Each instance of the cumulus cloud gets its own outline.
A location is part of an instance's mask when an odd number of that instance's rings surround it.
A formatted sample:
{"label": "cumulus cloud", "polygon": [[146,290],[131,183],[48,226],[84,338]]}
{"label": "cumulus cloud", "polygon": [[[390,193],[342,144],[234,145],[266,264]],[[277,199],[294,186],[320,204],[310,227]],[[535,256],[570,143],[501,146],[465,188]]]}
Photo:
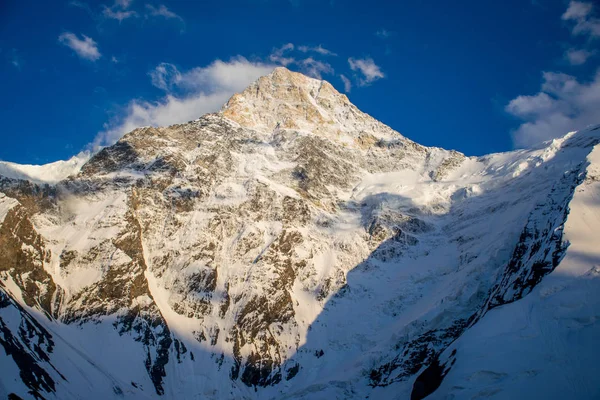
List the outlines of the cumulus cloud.
{"label": "cumulus cloud", "polygon": [[70,32],[65,32],[60,35],[58,39],[60,43],[72,49],[79,57],[87,60],[94,61],[98,60],[101,56],[101,54],[98,49],[97,44],[94,40],[89,37],[85,35],[82,35],[82,39],[79,38],[74,34]]}
{"label": "cumulus cloud", "polygon": [[97,150],[101,147],[112,144],[129,131],[142,126],[163,126],[186,122],[197,118],[204,114],[217,111],[235,92],[242,91],[252,82],[273,70],[276,65],[260,62],[252,62],[243,57],[239,56],[227,62],[217,60],[205,67],[199,67],[186,71],[179,71],[176,66],[168,63],[162,63],[149,73],[153,85],[167,92],[165,96],[156,101],[132,100],[122,111],[121,115],[106,124],[103,131],[99,133],[89,147],[93,150]]}
{"label": "cumulus cloud", "polygon": [[351,91],[352,85],[351,81],[345,75],[341,74],[340,73],[340,78],[342,81],[344,85],[344,90],[347,94],[348,93]]}
{"label": "cumulus cloud", "polygon": [[562,16],[562,20],[575,22],[572,32],[576,35],[583,34],[588,35],[592,38],[600,37],[600,19],[593,16],[593,7],[592,3],[589,3],[577,1],[571,1],[568,8]]}
{"label": "cumulus cloud", "polygon": [[528,147],[543,141],[562,136],[570,131],[582,129],[590,125],[600,123],[600,75],[600,69],[590,82],[581,82],[576,78],[567,74],[552,72],[544,72],[542,85],[540,90],[536,95],[519,96],[509,102],[505,109],[509,113],[525,121],[513,133],[513,141],[516,147]]}
{"label": "cumulus cloud", "polygon": [[376,65],[372,58],[366,57],[368,58],[361,59],[349,58],[348,62],[352,71],[361,73],[363,77],[359,79],[359,84],[362,86],[367,85],[377,80],[385,77],[384,73],[381,71],[380,67]]}
{"label": "cumulus cloud", "polygon": [[593,51],[589,51],[584,49],[575,49],[571,48],[566,51],[564,55],[565,58],[570,64],[575,66],[584,64],[594,53]]}

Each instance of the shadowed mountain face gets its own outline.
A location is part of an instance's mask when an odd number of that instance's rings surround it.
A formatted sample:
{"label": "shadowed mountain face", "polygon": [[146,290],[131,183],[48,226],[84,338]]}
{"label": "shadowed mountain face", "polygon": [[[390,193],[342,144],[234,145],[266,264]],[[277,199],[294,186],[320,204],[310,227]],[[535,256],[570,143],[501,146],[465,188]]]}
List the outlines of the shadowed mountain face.
{"label": "shadowed mountain face", "polygon": [[[0,177],[0,326],[1,362],[0,395],[28,398],[330,398],[415,398],[455,395],[514,397],[522,374],[534,369],[539,380],[552,377],[552,364],[544,361],[554,342],[573,332],[546,333],[528,368],[510,360],[491,376],[485,364],[467,376],[463,365],[475,365],[484,350],[463,339],[482,326],[496,326],[499,332],[506,330],[506,319],[494,324],[498,311],[537,296],[537,288],[557,273],[569,275],[571,280],[586,279],[586,288],[598,286],[597,275],[589,273],[596,255],[588,237],[599,238],[598,129],[568,135],[538,148],[474,158],[452,151],[420,146],[360,111],[328,83],[279,68],[231,98],[221,111],[184,124],[163,128],[139,128],[93,156],[76,174],[52,186]],[[587,336],[598,331],[596,302],[578,316]],[[552,391],[582,398],[595,393],[557,380]],[[598,368],[569,365],[585,379]],[[589,214],[570,223],[573,204]],[[571,248],[590,253],[572,261]]]}

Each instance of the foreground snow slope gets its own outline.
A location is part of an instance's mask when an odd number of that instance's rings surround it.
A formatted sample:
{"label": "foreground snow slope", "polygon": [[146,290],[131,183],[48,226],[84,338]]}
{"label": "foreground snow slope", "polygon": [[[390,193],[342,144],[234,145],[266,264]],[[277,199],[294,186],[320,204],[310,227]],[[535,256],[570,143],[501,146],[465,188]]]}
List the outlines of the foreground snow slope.
{"label": "foreground snow slope", "polygon": [[[598,149],[600,130],[591,128],[531,149],[478,157],[418,145],[360,111],[329,84],[279,68],[230,100],[221,111],[180,126],[137,129],[92,157],[76,175],[52,185],[0,177],[0,341],[5,351],[1,356],[0,394],[52,398],[311,398],[403,398],[491,396],[518,398],[532,392],[594,398],[594,340],[598,307],[593,294],[597,263]],[[553,385],[541,385],[552,376]],[[498,342],[490,352],[489,340]],[[559,368],[566,372],[554,380]]]}
{"label": "foreground snow slope", "polygon": [[446,355],[456,350],[456,364],[451,368],[442,385],[431,398],[446,398],[451,394],[458,398],[530,398],[561,399],[568,398],[587,399],[600,398],[600,387],[597,383],[598,365],[600,350],[597,341],[600,336],[600,295],[600,197],[600,147],[596,146],[587,159],[588,163],[586,179],[576,190],[570,205],[570,213],[565,225],[564,238],[569,244],[565,257],[554,271],[547,277],[523,300],[493,310],[462,336],[445,351]]}

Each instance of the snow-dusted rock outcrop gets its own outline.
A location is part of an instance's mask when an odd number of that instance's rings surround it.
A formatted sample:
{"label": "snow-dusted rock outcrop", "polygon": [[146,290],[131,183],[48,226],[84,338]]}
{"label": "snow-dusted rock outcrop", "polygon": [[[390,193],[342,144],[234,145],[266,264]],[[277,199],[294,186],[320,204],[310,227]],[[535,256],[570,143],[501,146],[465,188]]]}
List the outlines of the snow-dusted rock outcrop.
{"label": "snow-dusted rock outcrop", "polygon": [[[0,334],[2,375],[0,393],[49,398],[126,398],[410,398],[468,393],[504,396],[485,368],[474,361],[484,347],[467,338],[479,329],[493,335],[494,323],[519,316],[497,317],[504,310],[536,299],[545,318],[553,318],[544,303],[554,285],[538,295],[540,286],[578,259],[572,283],[555,290],[569,293],[581,285],[592,288],[600,282],[593,273],[600,243],[596,154],[600,137],[598,128],[574,133],[535,149],[478,157],[418,145],[359,110],[328,83],[279,68],[231,98],[221,111],[185,124],[161,128],[138,128],[90,158],[76,174],[51,185],[0,177]],[[581,316],[582,339],[598,331],[596,300]],[[593,390],[577,391],[568,383],[553,386],[554,393],[593,395]],[[551,368],[539,357],[537,371],[546,378]],[[586,259],[575,255],[579,245],[586,249]],[[510,369],[496,373],[516,379]],[[586,346],[572,346],[574,352],[586,352]],[[562,329],[553,338],[570,334]],[[573,375],[581,367],[569,365]]]}

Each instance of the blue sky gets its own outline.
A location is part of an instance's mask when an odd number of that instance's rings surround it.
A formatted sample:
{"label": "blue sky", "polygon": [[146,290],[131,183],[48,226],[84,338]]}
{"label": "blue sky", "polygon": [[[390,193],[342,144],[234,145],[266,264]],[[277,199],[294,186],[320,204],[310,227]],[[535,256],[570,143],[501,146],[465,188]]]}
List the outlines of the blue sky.
{"label": "blue sky", "polygon": [[61,1],[4,0],[0,6],[0,109],[2,136],[0,159],[22,163],[43,163],[69,158],[84,149],[110,144],[133,126],[184,122],[217,109],[229,96],[278,64],[328,80],[362,110],[421,144],[456,149],[472,156],[527,146],[600,121],[600,78],[599,74],[600,6],[578,1],[548,0],[465,1],[455,2],[425,0],[417,2],[330,0],[155,1],[151,0]]}

